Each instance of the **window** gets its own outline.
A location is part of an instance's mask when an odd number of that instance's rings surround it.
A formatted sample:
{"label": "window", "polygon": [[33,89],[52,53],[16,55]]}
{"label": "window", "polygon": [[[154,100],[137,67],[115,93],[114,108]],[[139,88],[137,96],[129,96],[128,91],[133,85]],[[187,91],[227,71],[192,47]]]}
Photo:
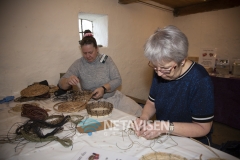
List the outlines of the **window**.
{"label": "window", "polygon": [[85,13],[81,12],[78,14],[79,28],[79,36],[80,40],[82,39],[84,30],[89,29],[93,34],[96,40],[98,45],[100,46],[107,47],[108,45],[108,17],[107,15],[95,14]]}
{"label": "window", "polygon": [[79,19],[79,31],[80,41],[83,37],[83,32],[88,29],[89,30],[94,34],[93,31],[93,22],[88,20],[83,19]]}

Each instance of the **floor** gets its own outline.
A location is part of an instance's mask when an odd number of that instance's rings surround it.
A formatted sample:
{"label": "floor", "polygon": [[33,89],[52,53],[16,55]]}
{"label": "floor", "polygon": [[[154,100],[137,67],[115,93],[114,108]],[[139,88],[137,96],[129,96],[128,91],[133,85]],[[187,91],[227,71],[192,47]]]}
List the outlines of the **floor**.
{"label": "floor", "polygon": [[240,130],[233,128],[223,124],[217,122],[213,122],[213,126],[212,143],[213,143],[212,147],[216,148],[222,151],[234,156],[238,158],[240,158]]}
{"label": "floor", "polygon": [[216,122],[213,123],[213,127],[212,142],[219,145],[220,145],[227,142],[228,141],[240,141],[240,130],[236,129],[220,123]]}

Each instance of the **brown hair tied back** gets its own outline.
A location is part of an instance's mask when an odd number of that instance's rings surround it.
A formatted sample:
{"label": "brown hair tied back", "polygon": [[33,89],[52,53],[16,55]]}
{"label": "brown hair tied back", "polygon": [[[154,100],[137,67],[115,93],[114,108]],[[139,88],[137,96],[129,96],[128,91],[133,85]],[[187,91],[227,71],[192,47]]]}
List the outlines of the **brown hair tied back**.
{"label": "brown hair tied back", "polygon": [[81,41],[79,41],[80,46],[82,47],[82,46],[91,44],[96,48],[97,48],[97,44],[96,40],[93,36],[92,32],[89,30],[85,30],[84,33],[83,37]]}

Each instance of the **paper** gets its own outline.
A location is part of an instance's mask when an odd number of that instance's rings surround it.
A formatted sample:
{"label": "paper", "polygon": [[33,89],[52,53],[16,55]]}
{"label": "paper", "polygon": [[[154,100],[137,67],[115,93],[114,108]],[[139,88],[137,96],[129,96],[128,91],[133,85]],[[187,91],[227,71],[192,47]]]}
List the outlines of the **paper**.
{"label": "paper", "polygon": [[199,56],[199,64],[200,64],[206,68],[215,68],[216,54],[216,49],[212,48],[202,48]]}
{"label": "paper", "polygon": [[83,147],[79,152],[80,153],[76,154],[72,160],[138,160],[138,158],[126,155],[121,153],[109,151],[107,150],[103,150],[101,149],[88,146],[87,147]]}

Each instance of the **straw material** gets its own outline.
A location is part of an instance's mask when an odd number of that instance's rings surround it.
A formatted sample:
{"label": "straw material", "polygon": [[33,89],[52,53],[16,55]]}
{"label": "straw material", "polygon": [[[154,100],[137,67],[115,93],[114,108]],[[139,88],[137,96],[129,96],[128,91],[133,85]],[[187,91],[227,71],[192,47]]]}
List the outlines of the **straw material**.
{"label": "straw material", "polygon": [[157,152],[153,153],[147,154],[143,156],[142,157],[140,160],[187,160],[187,159],[178,155],[167,153],[160,152]]}
{"label": "straw material", "polygon": [[50,87],[49,92],[52,93],[53,93],[59,89],[60,88],[54,85],[49,85],[49,89]]}
{"label": "straw material", "polygon": [[35,85],[32,85],[22,90],[20,93],[22,97],[32,97],[39,96],[45,94],[49,92],[49,87],[45,85],[37,84],[33,84]]}
{"label": "straw material", "polygon": [[94,102],[87,104],[86,109],[88,114],[92,116],[104,116],[108,115],[112,112],[113,108],[113,105],[111,103],[103,101],[97,101],[99,102]]}

